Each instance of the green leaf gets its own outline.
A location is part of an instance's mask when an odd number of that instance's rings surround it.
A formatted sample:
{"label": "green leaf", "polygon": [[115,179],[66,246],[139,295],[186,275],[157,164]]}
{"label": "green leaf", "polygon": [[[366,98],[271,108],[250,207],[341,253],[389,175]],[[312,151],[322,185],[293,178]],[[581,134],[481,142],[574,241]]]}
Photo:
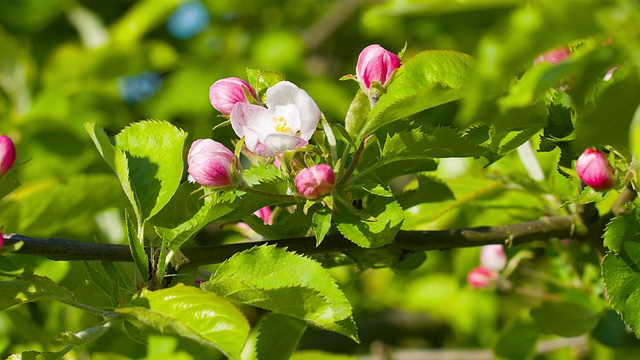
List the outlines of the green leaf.
{"label": "green leaf", "polygon": [[629,134],[632,121],[637,110],[640,104],[640,100],[637,96],[640,91],[640,86],[635,79],[629,79],[617,82],[605,89],[595,102],[595,108],[584,117],[579,117],[576,127],[576,146],[580,148],[585,148],[600,145],[609,145],[614,147],[619,151],[626,152],[630,152],[629,139]]}
{"label": "green leaf", "polygon": [[265,225],[264,220],[252,214],[244,218],[243,221],[248,224],[251,228],[266,239],[270,240],[274,240],[286,238],[300,237],[304,236],[308,233],[311,226],[311,217],[306,215],[302,206],[298,206],[292,214],[287,209],[283,209],[272,217],[276,220],[270,225]]}
{"label": "green leaf", "polygon": [[588,307],[584,304],[571,301],[543,301],[541,305],[531,310],[531,315],[541,332],[545,334],[553,334],[565,337],[575,337],[586,333],[592,330],[597,324],[600,318],[600,314],[591,307]]}
{"label": "green leaf", "polygon": [[86,123],[85,122],[84,126],[86,130],[93,141],[100,154],[107,163],[114,171],[116,170],[115,163],[115,150],[114,146],[105,132],[104,129],[99,126],[94,122]]}
{"label": "green leaf", "polygon": [[551,49],[578,39],[588,38],[600,29],[598,16],[607,16],[599,11],[607,6],[604,2],[586,2],[579,0],[568,0],[555,2],[539,2],[525,6],[511,13],[506,22],[489,36],[484,37],[479,46],[477,63],[465,87],[464,106],[459,116],[462,125],[466,126],[473,121],[482,120],[487,114],[486,109],[495,107],[494,100],[507,89],[514,76],[521,74],[523,70],[529,67],[537,56]]}
{"label": "green leaf", "polygon": [[427,50],[416,55],[404,63],[399,70],[395,79],[388,87],[386,93],[381,98],[369,114],[367,122],[360,132],[360,135],[369,134],[382,126],[398,119],[412,115],[424,110],[456,100],[461,98],[461,89],[467,78],[473,59],[468,55],[454,51],[432,50]]}
{"label": "green leaf", "polygon": [[602,263],[602,274],[612,308],[621,315],[625,323],[640,337],[640,269],[638,265],[640,261],[640,225],[636,209],[630,213],[621,215],[611,221],[605,232],[605,244],[613,251],[606,255]]}
{"label": "green leaf", "polygon": [[393,242],[396,235],[402,224],[404,218],[404,214],[400,205],[391,197],[387,197],[368,195],[362,211],[357,210],[349,204],[344,204],[338,201],[335,205],[333,219],[336,224],[339,231],[348,239],[361,247],[370,248],[376,248]]}
{"label": "green leaf", "polygon": [[126,234],[132,256],[140,274],[145,282],[149,277],[149,258],[144,247],[144,238],[139,236],[139,230],[136,226],[133,220],[126,209],[125,211]]}
{"label": "green leaf", "polygon": [[640,243],[640,214],[635,208],[632,212],[621,214],[611,220],[607,225],[603,236],[604,240],[604,245],[615,253],[618,253],[623,250],[623,244],[628,242],[633,243]]}
{"label": "green leaf", "polygon": [[183,159],[182,155],[184,144],[187,134],[181,130],[166,122],[158,121],[142,121],[130,125],[120,132],[115,138],[116,148],[125,152],[127,160],[129,178],[139,206],[141,220],[148,219],[156,214],[168,203],[179,186],[183,171]]}
{"label": "green leaf", "polygon": [[357,138],[367,121],[368,115],[371,110],[371,104],[368,96],[359,88],[351,103],[345,118],[345,127],[351,139],[357,140]]}
{"label": "green leaf", "polygon": [[1,176],[0,177],[0,199],[10,193],[21,185],[16,175],[15,171],[10,171]]}
{"label": "green leaf", "polygon": [[267,89],[273,86],[279,82],[284,81],[285,77],[277,72],[260,70],[251,69],[247,68],[246,70],[248,82],[255,91],[259,99],[263,99]]}
{"label": "green leaf", "polygon": [[109,321],[104,322],[103,324],[80,331],[76,333],[70,331],[66,331],[56,336],[56,340],[75,346],[79,346],[93,341],[105,334],[111,327],[119,323],[124,320],[121,318],[116,318],[116,319]]}
{"label": "green leaf", "polygon": [[48,300],[53,300],[69,304],[76,304],[76,301],[72,293],[67,289],[56,284],[48,278],[35,275],[27,278],[20,278],[13,280],[0,282],[0,311],[7,309],[14,306],[35,301]]}
{"label": "green leaf", "polygon": [[456,199],[453,193],[446,183],[432,176],[418,175],[417,180],[405,188],[403,192],[397,196],[397,200],[403,209],[407,209],[422,203],[435,202],[439,202]]}
{"label": "green leaf", "polygon": [[242,360],[256,360],[260,359],[279,360],[288,360],[295,350],[300,339],[307,327],[307,323],[296,318],[282,314],[274,313],[269,313],[260,319],[258,323],[253,329],[243,351],[242,356]]}
{"label": "green leaf", "polygon": [[330,229],[331,227],[332,211],[327,207],[322,207],[322,208],[314,212],[312,218],[312,226],[315,234],[316,240],[316,246],[319,246]]}
{"label": "green leaf", "polygon": [[524,319],[520,318],[505,328],[499,335],[494,346],[494,352],[497,359],[533,359],[535,354],[535,347],[540,335],[535,326],[529,319]]}
{"label": "green leaf", "polygon": [[217,191],[205,190],[204,203],[199,207],[194,207],[194,204],[199,203],[199,194],[190,195],[190,186],[184,183],[175,196],[176,200],[171,202],[167,209],[158,215],[162,215],[162,221],[156,221],[162,225],[155,226],[155,230],[160,236],[164,240],[168,241],[168,246],[170,250],[177,250],[188,240],[205,226],[210,223],[228,214],[242,206],[244,202],[244,197],[241,202],[237,192],[229,191]]}
{"label": "green leaf", "polygon": [[355,324],[352,318],[351,306],[332,278],[320,264],[313,260],[273,246],[259,246],[237,254],[221,264],[209,281],[202,284],[202,289],[213,292],[235,302],[255,306],[297,318],[317,327],[339,333],[358,341]]}
{"label": "green leaf", "polygon": [[148,343],[146,337],[142,331],[135,325],[129,321],[124,320],[124,327],[125,331],[129,337],[129,338],[138,343],[143,345],[147,345]]}
{"label": "green leaf", "polygon": [[163,333],[171,333],[194,340],[203,345],[216,348],[232,359],[238,359],[248,337],[250,329],[248,322],[241,312],[234,306],[225,300],[212,293],[204,292],[197,288],[179,284],[173,287],[152,292],[143,289],[138,298],[133,301],[132,305],[116,309],[117,313],[131,317]]}
{"label": "green leaf", "polygon": [[2,226],[17,233],[27,234],[31,237],[50,237],[54,234],[63,234],[69,237],[88,238],[96,231],[95,222],[95,214],[109,208],[125,206],[125,201],[116,178],[112,175],[106,174],[93,174],[83,175],[79,174],[71,177],[57,179],[51,178],[25,183],[1,201],[0,216]]}
{"label": "green leaf", "polygon": [[112,282],[108,279],[106,275],[104,274],[90,263],[85,260],[84,264],[92,283],[96,285],[96,287],[112,300],[112,304],[116,305],[117,298],[113,298],[113,289]]}

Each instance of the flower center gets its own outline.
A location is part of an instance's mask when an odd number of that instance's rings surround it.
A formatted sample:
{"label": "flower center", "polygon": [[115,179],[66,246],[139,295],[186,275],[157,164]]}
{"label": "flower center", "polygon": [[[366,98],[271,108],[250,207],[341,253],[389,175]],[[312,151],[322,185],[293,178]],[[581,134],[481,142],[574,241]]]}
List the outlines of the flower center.
{"label": "flower center", "polygon": [[285,118],[281,116],[279,117],[274,117],[276,116],[272,117],[272,121],[274,125],[274,129],[278,132],[283,133],[291,133],[291,129],[287,124],[287,122]]}

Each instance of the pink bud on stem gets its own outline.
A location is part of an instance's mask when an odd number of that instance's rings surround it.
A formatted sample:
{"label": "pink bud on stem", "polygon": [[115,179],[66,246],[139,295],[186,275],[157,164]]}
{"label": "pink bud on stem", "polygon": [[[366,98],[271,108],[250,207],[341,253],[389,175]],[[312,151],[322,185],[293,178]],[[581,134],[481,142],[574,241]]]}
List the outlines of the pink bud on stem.
{"label": "pink bud on stem", "polygon": [[16,151],[15,146],[13,142],[10,138],[6,136],[0,135],[0,176],[4,175],[12,166],[15,160],[16,156]]}
{"label": "pink bud on stem", "polygon": [[250,103],[250,99],[247,96],[247,91],[255,100],[257,97],[255,92],[247,82],[241,79],[233,77],[218,80],[210,87],[209,94],[209,98],[212,106],[224,115],[230,115],[232,111],[233,107],[237,103]]}
{"label": "pink bud on stem", "polygon": [[604,154],[594,149],[587,148],[578,159],[576,163],[576,171],[579,177],[585,184],[598,191],[603,191],[611,189],[615,184],[615,173]]}
{"label": "pink bud on stem", "polygon": [[301,170],[295,178],[296,187],[300,195],[308,199],[316,199],[329,194],[332,190],[335,183],[335,173],[329,165],[324,164],[320,164]]}
{"label": "pink bud on stem", "polygon": [[483,266],[478,266],[470,271],[467,277],[467,280],[470,286],[474,287],[479,289],[488,287],[492,284],[498,279],[499,275],[498,273]]}
{"label": "pink bud on stem", "polygon": [[507,258],[502,245],[496,245],[487,245],[482,247],[480,253],[480,258],[482,266],[488,269],[495,271],[499,271],[503,270],[507,262]]}
{"label": "pink bud on stem", "polygon": [[387,83],[393,72],[401,66],[401,62],[398,56],[379,45],[373,44],[363,49],[359,56],[356,71],[357,79],[365,89],[369,89],[374,81],[378,82],[383,86]]}
{"label": "pink bud on stem", "polygon": [[220,143],[210,139],[201,139],[195,141],[191,146],[187,159],[188,167],[188,172],[193,180],[203,186],[208,188],[217,189],[234,186],[237,184],[239,176],[239,167],[238,160],[232,152]]}

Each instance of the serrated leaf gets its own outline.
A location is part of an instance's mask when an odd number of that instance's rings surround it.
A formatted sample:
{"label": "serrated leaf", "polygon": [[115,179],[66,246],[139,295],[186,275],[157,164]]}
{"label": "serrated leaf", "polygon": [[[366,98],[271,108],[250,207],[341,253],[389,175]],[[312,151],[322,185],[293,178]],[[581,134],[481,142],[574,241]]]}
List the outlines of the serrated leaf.
{"label": "serrated leaf", "polygon": [[370,248],[376,248],[393,242],[395,237],[401,226],[404,219],[404,214],[400,205],[391,197],[385,197],[370,195],[368,197],[366,206],[356,215],[353,208],[349,208],[350,205],[344,204],[340,202],[336,202],[333,218],[339,231],[348,239],[361,247]]}
{"label": "serrated leaf", "polygon": [[312,225],[316,239],[316,246],[320,245],[326,235],[331,227],[332,211],[327,207],[323,207],[313,213],[312,220]]}
{"label": "serrated leaf", "polygon": [[76,304],[75,298],[69,290],[56,284],[48,278],[35,275],[27,278],[20,278],[13,280],[0,282],[0,311],[4,310],[11,307],[25,303],[44,300],[53,300],[73,305]]}
{"label": "serrated leaf", "polygon": [[381,98],[369,114],[367,122],[360,132],[360,135],[369,134],[384,125],[401,118],[406,117],[424,110],[453,101],[461,98],[461,89],[467,78],[473,59],[468,55],[454,51],[432,50],[427,50],[416,55],[404,63],[399,70],[395,79],[388,87],[386,93]]}
{"label": "serrated leaf", "polygon": [[621,214],[611,220],[607,225],[603,236],[604,240],[604,245],[615,253],[619,253],[622,249],[622,245],[628,241],[632,243],[640,243],[640,219],[639,217],[640,213],[635,208],[632,212]]}
{"label": "serrated leaf", "polygon": [[358,167],[354,178],[359,178],[373,172],[382,179],[390,179],[404,174],[435,170],[437,166],[434,158],[459,157],[480,157],[486,150],[480,144],[451,128],[419,128],[388,135],[383,144],[376,141],[368,142],[362,155],[362,160]]}
{"label": "serrated leaf", "polygon": [[251,69],[247,68],[246,70],[248,82],[255,91],[259,98],[264,100],[264,96],[268,88],[273,86],[279,82],[284,81],[285,77],[277,72]]}
{"label": "serrated leaf", "polygon": [[187,134],[181,130],[166,122],[160,121],[141,121],[130,125],[121,131],[115,138],[115,146],[126,153],[129,179],[140,209],[141,220],[148,219],[155,215],[168,203],[179,186],[183,170],[183,159],[182,155],[184,144]]}
{"label": "serrated leaf", "polygon": [[640,337],[640,269],[638,265],[640,261],[640,223],[637,217],[637,209],[630,213],[621,215],[611,221],[605,232],[605,244],[613,251],[606,255],[602,263],[602,274],[612,308],[621,315],[625,323]]}
{"label": "serrated leaf", "polygon": [[543,301],[541,305],[531,310],[531,315],[541,332],[545,334],[553,334],[565,337],[575,337],[586,333],[592,330],[597,324],[600,318],[600,314],[592,308],[590,308],[581,303],[570,301]]}
{"label": "serrated leaf", "polygon": [[350,105],[345,118],[345,128],[351,139],[356,140],[361,130],[365,125],[369,114],[371,110],[371,104],[368,96],[359,88],[356,94]]}
{"label": "serrated leaf", "polygon": [[356,329],[352,317],[351,306],[333,279],[321,265],[313,260],[273,246],[261,246],[236,254],[221,265],[209,281],[202,284],[202,289],[213,292],[234,302],[251,305],[294,317],[305,321],[312,325],[342,334],[358,341]]}
{"label": "serrated leaf", "polygon": [[261,359],[278,360],[288,360],[295,350],[300,339],[307,327],[307,323],[296,318],[282,314],[274,313],[269,313],[261,318],[257,325],[253,329],[242,353],[242,360],[257,360]]}
{"label": "serrated leaf", "polygon": [[243,221],[251,227],[255,231],[266,239],[270,240],[274,240],[286,238],[300,237],[304,236],[308,233],[311,226],[311,218],[304,213],[304,209],[302,206],[298,206],[293,213],[291,213],[284,209],[275,217],[277,221],[270,225],[264,224],[264,220],[252,214],[244,218]]}
{"label": "serrated leaf", "polygon": [[132,317],[145,324],[163,333],[171,333],[194,340],[203,345],[219,349],[229,357],[233,359],[238,359],[248,337],[250,328],[246,319],[238,309],[227,301],[212,293],[204,292],[197,288],[179,284],[174,287],[155,291],[154,292],[143,290],[138,298],[133,301],[132,305],[116,309],[117,313]]}
{"label": "serrated leaf", "polygon": [[[168,246],[170,250],[177,250],[188,240],[205,226],[210,223],[232,212],[242,206],[244,202],[244,197],[241,202],[237,192],[229,191],[215,191],[205,190],[204,204],[193,213],[193,208],[185,204],[188,209],[184,209],[185,213],[177,213],[180,209],[175,209],[175,218],[162,224],[170,227],[156,226],[155,229],[162,239],[168,240]],[[176,204],[181,203],[186,200],[190,202],[189,197],[198,202],[199,194],[188,195],[188,186],[185,186],[183,191],[179,191],[177,195],[183,197],[178,199]]]}

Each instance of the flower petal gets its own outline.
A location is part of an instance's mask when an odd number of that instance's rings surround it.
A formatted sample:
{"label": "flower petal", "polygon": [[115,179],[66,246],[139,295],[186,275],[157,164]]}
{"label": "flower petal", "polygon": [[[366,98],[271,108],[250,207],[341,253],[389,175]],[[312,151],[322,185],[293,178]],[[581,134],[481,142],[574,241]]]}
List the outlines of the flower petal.
{"label": "flower petal", "polygon": [[230,119],[232,127],[237,136],[241,138],[245,135],[245,128],[249,122],[255,123],[259,119],[265,117],[269,115],[269,110],[263,107],[256,105],[244,103],[236,103],[230,115]]}
{"label": "flower petal", "polygon": [[272,134],[266,136],[262,141],[264,145],[276,153],[280,153],[285,151],[294,149],[298,147],[306,145],[307,141],[297,136],[293,135],[280,133]]}

